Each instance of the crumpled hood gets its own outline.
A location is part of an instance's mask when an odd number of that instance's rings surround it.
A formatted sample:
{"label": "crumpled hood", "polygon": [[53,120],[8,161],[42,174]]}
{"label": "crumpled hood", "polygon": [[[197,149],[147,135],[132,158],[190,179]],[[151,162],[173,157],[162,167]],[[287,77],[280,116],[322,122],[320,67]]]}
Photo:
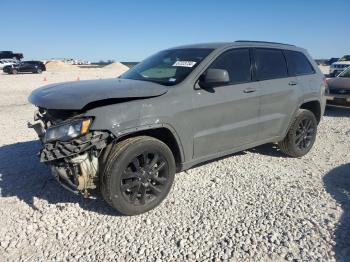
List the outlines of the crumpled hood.
{"label": "crumpled hood", "polygon": [[350,78],[344,77],[334,77],[336,78],[329,79],[328,78],[327,83],[330,89],[350,89]]}
{"label": "crumpled hood", "polygon": [[79,110],[91,102],[99,101],[108,99],[123,98],[143,98],[159,96],[164,94],[168,91],[166,87],[152,82],[124,79],[113,78],[113,79],[78,81],[72,82],[68,82],[57,84],[51,84],[34,90],[28,98],[29,102],[39,107],[50,109],[56,109]]}

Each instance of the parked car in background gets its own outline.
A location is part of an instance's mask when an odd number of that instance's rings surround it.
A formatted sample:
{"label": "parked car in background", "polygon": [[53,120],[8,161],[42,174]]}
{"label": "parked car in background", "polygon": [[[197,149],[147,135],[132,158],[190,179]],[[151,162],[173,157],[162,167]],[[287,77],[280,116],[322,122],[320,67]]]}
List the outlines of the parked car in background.
{"label": "parked car in background", "polygon": [[338,58],[330,58],[330,59],[326,61],[326,65],[330,65],[338,61],[340,59]]}
{"label": "parked car in background", "polygon": [[0,62],[0,69],[3,69],[5,66],[10,65],[17,63],[18,63],[18,61],[13,59],[1,59]]}
{"label": "parked car in background", "polygon": [[338,58],[332,58],[328,59],[315,59],[315,61],[318,65],[327,66],[331,65],[333,63],[338,61],[340,59]]}
{"label": "parked car in background", "polygon": [[40,61],[23,61],[15,64],[5,66],[3,69],[3,72],[10,74],[15,74],[23,72],[41,73],[44,71],[46,71],[46,68],[44,64]]}
{"label": "parked car in background", "polygon": [[336,62],[335,62],[330,65],[330,69],[329,74],[331,77],[335,77],[336,76],[350,66],[350,55],[345,55]]}
{"label": "parked car in background", "polygon": [[88,197],[96,188],[100,189],[105,201],[124,215],[135,215],[145,212],[159,205],[165,198],[171,189],[175,173],[188,169],[200,163],[270,142],[277,142],[282,152],[292,157],[301,157],[308,153],[314,144],[318,125],[324,112],[326,83],[323,75],[306,50],[295,46],[269,42],[237,41],[233,43],[218,43],[183,46],[161,51],[140,63],[116,79],[80,81],[49,85],[33,91],[29,98],[30,102],[39,108],[33,119],[37,120],[32,126],[42,142],[40,161],[47,164],[56,178],[64,187]]}
{"label": "parked car in background", "polygon": [[21,60],[23,58],[23,54],[21,53],[14,53],[11,51],[0,51],[0,59],[10,59]]}
{"label": "parked car in background", "polygon": [[327,99],[327,104],[334,105],[350,106],[350,67],[348,67],[348,68],[337,76],[338,77],[332,78],[327,80],[328,86],[329,91],[326,97]]}

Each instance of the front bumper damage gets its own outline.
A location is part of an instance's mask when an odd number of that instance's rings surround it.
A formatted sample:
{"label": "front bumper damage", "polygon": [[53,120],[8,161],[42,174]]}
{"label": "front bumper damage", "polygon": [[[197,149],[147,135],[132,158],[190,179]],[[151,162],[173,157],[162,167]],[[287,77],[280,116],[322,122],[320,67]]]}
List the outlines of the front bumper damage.
{"label": "front bumper damage", "polygon": [[43,148],[40,152],[40,161],[45,163],[46,162],[57,160],[68,157],[71,157],[77,154],[93,149],[99,150],[105,148],[108,137],[109,139],[109,134],[106,132],[95,131],[87,134],[83,136],[66,142],[60,141],[56,141],[43,144]]}
{"label": "front bumper damage", "polygon": [[53,143],[48,143],[44,144],[40,152],[40,161],[49,165],[53,174],[59,183],[64,187],[76,193],[82,193],[86,198],[91,194],[92,190],[96,189],[98,183],[99,157],[103,149],[107,146],[107,142],[111,136],[106,132],[92,132],[82,137],[74,139],[68,142],[57,141]]}
{"label": "front bumper damage", "polygon": [[55,164],[49,164],[51,169],[52,173],[58,182],[65,188],[75,193],[82,193],[86,198],[91,194],[91,190],[96,189],[98,175],[99,165],[97,156],[92,156],[87,153],[83,153],[85,154],[80,154],[75,157],[66,159],[66,161],[59,162]]}
{"label": "front bumper damage", "polygon": [[28,127],[34,129],[38,135],[42,143],[42,147],[39,153],[40,162],[47,164],[50,168],[57,181],[65,188],[75,193],[81,193],[86,197],[91,196],[93,191],[97,188],[98,182],[99,172],[101,164],[99,159],[103,151],[112,140],[112,137],[110,133],[105,131],[91,131],[85,135],[66,141],[55,141],[45,143],[43,139],[45,132],[45,128],[46,124],[39,121],[34,124],[28,124]]}

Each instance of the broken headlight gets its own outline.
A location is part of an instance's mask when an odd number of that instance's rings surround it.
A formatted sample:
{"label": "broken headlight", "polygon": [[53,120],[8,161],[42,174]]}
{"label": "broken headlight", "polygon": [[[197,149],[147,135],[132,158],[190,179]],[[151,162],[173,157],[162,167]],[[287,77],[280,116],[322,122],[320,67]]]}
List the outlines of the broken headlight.
{"label": "broken headlight", "polygon": [[57,140],[63,141],[67,141],[71,139],[87,133],[91,124],[92,120],[89,118],[85,118],[87,119],[81,119],[77,120],[61,125],[49,128],[47,130],[44,137],[44,142],[49,142]]}

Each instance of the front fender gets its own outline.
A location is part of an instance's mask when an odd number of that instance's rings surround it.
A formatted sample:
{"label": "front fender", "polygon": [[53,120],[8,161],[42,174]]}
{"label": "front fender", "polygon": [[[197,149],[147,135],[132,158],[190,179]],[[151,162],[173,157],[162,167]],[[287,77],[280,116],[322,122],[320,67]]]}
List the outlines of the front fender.
{"label": "front fender", "polygon": [[86,116],[90,116],[94,118],[94,120],[90,128],[92,130],[107,130],[114,134],[117,138],[121,134],[122,130],[130,129],[140,125],[140,104],[135,101],[131,101],[127,103],[112,104],[105,106],[99,107],[89,110],[85,114]]}

